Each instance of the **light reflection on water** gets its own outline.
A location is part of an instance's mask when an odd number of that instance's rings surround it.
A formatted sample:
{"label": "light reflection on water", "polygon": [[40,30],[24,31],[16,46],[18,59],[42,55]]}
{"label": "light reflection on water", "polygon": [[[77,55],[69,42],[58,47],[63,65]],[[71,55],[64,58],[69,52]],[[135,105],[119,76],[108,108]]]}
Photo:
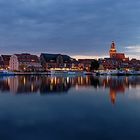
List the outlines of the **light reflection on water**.
{"label": "light reflection on water", "polygon": [[67,92],[73,88],[76,91],[80,90],[85,89],[88,91],[89,88],[92,88],[93,92],[95,92],[95,90],[102,89],[103,91],[108,89],[109,94],[111,102],[114,104],[115,103],[117,94],[125,94],[127,90],[136,89],[138,90],[140,87],[140,77],[138,76],[134,76],[122,77],[124,76],[116,77],[95,77],[89,76],[69,77],[65,77],[59,76],[61,77],[41,76],[17,76],[13,77],[1,77],[0,82],[0,89],[1,93],[10,92],[8,93],[15,94],[27,94],[36,93],[41,95],[54,94],[64,94],[69,93]]}
{"label": "light reflection on water", "polygon": [[136,76],[132,77],[131,76],[127,77],[93,77],[89,76],[79,77],[61,77],[39,76],[17,76],[13,77],[0,77],[0,138],[6,140],[25,140],[29,139],[38,140],[38,139],[45,140],[86,140],[84,139],[93,140],[101,140],[105,139],[110,140],[123,140],[140,139],[140,132],[139,134],[140,126],[140,77]]}

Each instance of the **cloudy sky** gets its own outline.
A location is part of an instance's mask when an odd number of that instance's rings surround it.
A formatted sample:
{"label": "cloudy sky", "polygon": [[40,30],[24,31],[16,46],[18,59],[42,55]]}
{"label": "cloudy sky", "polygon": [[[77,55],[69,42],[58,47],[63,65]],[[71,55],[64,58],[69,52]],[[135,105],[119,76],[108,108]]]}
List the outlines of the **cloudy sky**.
{"label": "cloudy sky", "polygon": [[80,57],[82,56],[86,57],[107,56],[112,40],[116,42],[118,52],[125,52],[128,56],[140,58],[140,20],[139,16],[140,12],[140,0],[0,0],[0,53],[9,54],[27,52],[38,54],[42,52],[53,53],[64,53],[68,54],[72,56],[76,56]]}

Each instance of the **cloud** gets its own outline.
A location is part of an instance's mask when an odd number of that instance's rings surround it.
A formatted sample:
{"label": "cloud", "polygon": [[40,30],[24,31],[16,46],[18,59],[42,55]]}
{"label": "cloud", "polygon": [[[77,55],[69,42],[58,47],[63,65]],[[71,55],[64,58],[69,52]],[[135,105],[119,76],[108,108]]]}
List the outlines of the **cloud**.
{"label": "cloud", "polygon": [[129,52],[140,53],[140,45],[135,45],[137,46],[129,46],[125,47],[126,51]]}
{"label": "cloud", "polygon": [[140,52],[140,45],[136,45],[132,46],[126,46],[125,49],[126,54],[127,54],[132,58],[136,58],[140,59],[140,54],[139,56]]}
{"label": "cloud", "polygon": [[138,18],[140,11],[139,6],[140,2],[136,0],[133,1],[129,0],[119,0],[115,1],[109,0],[59,0],[40,0],[42,1],[34,0],[0,0],[0,45],[1,53],[12,53],[18,51],[32,51],[37,53],[42,51],[45,52],[58,52],[67,53],[71,55],[95,56],[99,56],[108,55],[108,49],[110,48],[110,44],[112,40],[116,40],[118,50],[125,51],[125,48],[120,46],[129,46],[135,43],[140,44],[139,39],[135,36],[140,36],[140,29],[139,31],[140,20]]}

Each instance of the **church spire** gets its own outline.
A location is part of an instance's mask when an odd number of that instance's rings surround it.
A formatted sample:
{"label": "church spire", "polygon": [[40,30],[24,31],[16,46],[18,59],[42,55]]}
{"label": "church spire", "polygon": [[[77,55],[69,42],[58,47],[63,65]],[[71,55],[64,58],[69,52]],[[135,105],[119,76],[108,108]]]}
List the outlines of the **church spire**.
{"label": "church spire", "polygon": [[110,57],[111,58],[115,57],[116,53],[117,53],[116,48],[115,42],[113,40],[111,46],[109,53]]}
{"label": "church spire", "polygon": [[115,44],[114,40],[113,42],[112,40],[111,49],[116,49]]}

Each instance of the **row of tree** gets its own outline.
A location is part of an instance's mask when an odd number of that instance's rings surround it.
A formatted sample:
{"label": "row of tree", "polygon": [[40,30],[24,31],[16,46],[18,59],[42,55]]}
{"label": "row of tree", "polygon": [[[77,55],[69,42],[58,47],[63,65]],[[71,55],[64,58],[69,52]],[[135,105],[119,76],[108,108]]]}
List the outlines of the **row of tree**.
{"label": "row of tree", "polygon": [[93,60],[91,63],[90,71],[91,70],[92,71],[100,69],[99,68],[99,62],[97,60]]}

